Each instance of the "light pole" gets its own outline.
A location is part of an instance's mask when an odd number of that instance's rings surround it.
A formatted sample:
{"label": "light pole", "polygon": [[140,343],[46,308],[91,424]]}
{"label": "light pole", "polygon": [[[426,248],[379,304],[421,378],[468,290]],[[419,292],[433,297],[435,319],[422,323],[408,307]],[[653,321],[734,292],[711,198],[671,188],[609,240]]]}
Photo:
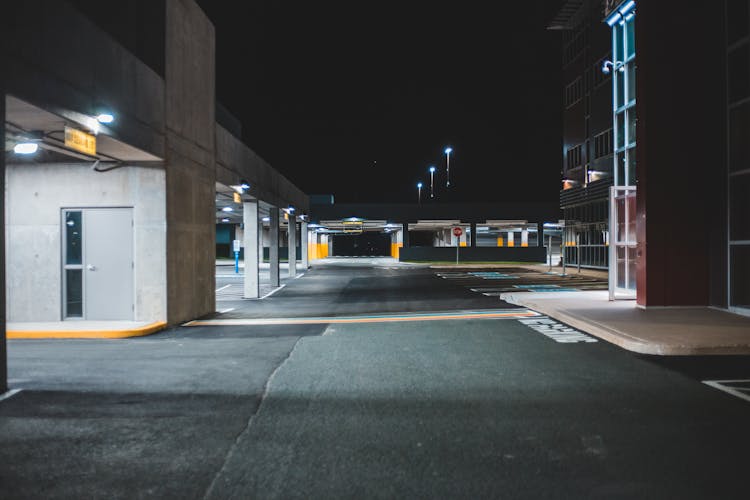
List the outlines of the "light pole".
{"label": "light pole", "polygon": [[434,199],[434,173],[436,169],[434,166],[430,166],[429,169],[431,182],[430,180],[430,197]]}
{"label": "light pole", "polygon": [[418,203],[421,204],[421,191],[423,186],[422,182],[418,182],[417,184],[418,192]]}
{"label": "light pole", "polygon": [[451,147],[447,147],[444,151],[446,155],[447,176],[446,187],[450,187],[450,155],[453,151]]}

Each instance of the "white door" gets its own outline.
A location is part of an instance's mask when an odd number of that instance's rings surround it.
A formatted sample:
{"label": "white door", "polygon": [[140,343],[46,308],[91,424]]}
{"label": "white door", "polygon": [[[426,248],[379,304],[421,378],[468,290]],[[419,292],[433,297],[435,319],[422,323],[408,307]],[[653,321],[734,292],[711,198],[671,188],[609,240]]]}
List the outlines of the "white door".
{"label": "white door", "polygon": [[65,210],[63,215],[64,225],[64,317],[91,320],[132,320],[134,316],[133,249],[133,220],[131,208],[97,208],[93,209]]}

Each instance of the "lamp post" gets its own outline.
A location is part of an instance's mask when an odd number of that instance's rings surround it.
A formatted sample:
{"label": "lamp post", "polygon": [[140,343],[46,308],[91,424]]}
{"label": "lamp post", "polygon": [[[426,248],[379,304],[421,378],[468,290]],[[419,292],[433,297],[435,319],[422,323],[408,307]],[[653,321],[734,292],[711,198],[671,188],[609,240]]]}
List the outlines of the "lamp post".
{"label": "lamp post", "polygon": [[430,197],[434,199],[434,173],[436,169],[433,165],[429,167],[430,177]]}
{"label": "lamp post", "polygon": [[421,191],[423,186],[422,182],[418,182],[417,184],[418,192],[418,203],[421,204]]}
{"label": "lamp post", "polygon": [[451,147],[447,147],[444,151],[446,155],[447,176],[446,187],[450,187],[450,155],[453,151]]}

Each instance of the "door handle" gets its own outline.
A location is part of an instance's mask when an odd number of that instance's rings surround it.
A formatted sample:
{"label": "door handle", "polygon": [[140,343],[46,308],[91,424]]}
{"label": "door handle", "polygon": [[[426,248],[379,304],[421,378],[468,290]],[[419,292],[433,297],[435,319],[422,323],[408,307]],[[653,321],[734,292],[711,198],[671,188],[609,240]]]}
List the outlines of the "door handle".
{"label": "door handle", "polygon": [[95,271],[97,269],[96,266],[89,264],[88,266],[87,264],[87,269],[91,271]]}

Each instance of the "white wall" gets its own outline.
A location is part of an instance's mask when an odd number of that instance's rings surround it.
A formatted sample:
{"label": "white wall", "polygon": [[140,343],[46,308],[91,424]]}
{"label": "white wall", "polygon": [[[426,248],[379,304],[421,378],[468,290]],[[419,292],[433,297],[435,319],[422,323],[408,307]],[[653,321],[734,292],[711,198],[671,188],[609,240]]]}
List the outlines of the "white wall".
{"label": "white wall", "polygon": [[167,320],[166,287],[166,227],[165,172],[162,168],[124,167],[105,173],[94,172],[89,165],[73,164],[15,164],[6,166],[6,225],[7,313],[9,322],[48,321],[60,321],[62,312],[61,243],[61,208],[134,207],[135,280],[135,319],[139,321]]}

